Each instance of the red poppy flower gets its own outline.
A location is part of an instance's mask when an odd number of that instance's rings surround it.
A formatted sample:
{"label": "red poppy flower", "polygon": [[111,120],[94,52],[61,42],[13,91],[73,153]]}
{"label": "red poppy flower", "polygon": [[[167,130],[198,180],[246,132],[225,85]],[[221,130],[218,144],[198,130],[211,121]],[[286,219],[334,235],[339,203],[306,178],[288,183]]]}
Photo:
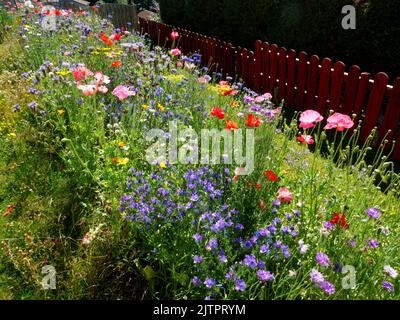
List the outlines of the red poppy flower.
{"label": "red poppy flower", "polygon": [[101,33],[100,39],[108,45],[110,46],[114,45],[113,41],[107,37],[104,33]]}
{"label": "red poppy flower", "polygon": [[218,109],[217,107],[212,109],[211,114],[212,116],[216,116],[220,119],[224,119],[225,115],[223,110],[219,108]]}
{"label": "red poppy flower", "polygon": [[54,13],[56,14],[54,15],[61,16],[61,12],[59,10],[55,9]]}
{"label": "red poppy flower", "polygon": [[344,214],[343,212],[341,217],[340,214],[336,213],[333,213],[334,218],[329,221],[333,224],[337,224],[341,227],[345,229],[346,229],[350,226],[349,225],[346,221],[346,219],[345,212]]}
{"label": "red poppy flower", "polygon": [[46,15],[50,15],[51,14],[49,10],[48,10],[43,13]]}
{"label": "red poppy flower", "polygon": [[40,12],[36,9],[34,9],[33,12],[37,14],[38,13]]}
{"label": "red poppy flower", "polygon": [[119,67],[123,64],[121,62],[117,60],[118,61],[114,61],[112,64],[113,67]]}
{"label": "red poppy flower", "polygon": [[233,130],[239,129],[238,126],[235,121],[231,120],[227,120],[226,123],[226,129],[228,130],[230,130],[235,129]]}
{"label": "red poppy flower", "polygon": [[258,127],[262,122],[260,118],[256,117],[253,116],[253,114],[249,114],[247,118],[246,123],[248,127]]}
{"label": "red poppy flower", "polygon": [[260,182],[257,182],[255,186],[256,188],[256,189],[260,190],[261,189],[261,185]]}
{"label": "red poppy flower", "polygon": [[264,176],[266,176],[270,181],[274,182],[278,182],[279,180],[279,179],[276,175],[272,170],[265,170],[264,172]]}
{"label": "red poppy flower", "polygon": [[123,34],[121,34],[117,33],[119,34],[115,34],[113,38],[115,39],[113,40],[119,41],[121,39],[122,35]]}

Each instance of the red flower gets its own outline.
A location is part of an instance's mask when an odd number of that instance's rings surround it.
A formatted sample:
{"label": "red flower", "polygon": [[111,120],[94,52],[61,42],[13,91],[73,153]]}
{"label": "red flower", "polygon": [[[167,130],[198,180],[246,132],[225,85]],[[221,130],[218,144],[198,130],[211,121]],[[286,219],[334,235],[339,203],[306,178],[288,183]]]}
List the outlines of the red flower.
{"label": "red flower", "polygon": [[239,129],[236,122],[232,120],[227,120],[226,123],[226,129],[228,130],[230,130],[235,129],[233,130]]}
{"label": "red flower", "polygon": [[107,37],[104,33],[101,33],[100,39],[108,45],[110,46],[114,45],[113,41]]}
{"label": "red flower", "polygon": [[216,116],[220,119],[224,119],[225,115],[223,110],[219,108],[215,107],[217,108],[213,108],[211,114],[212,116]]}
{"label": "red flower", "polygon": [[59,10],[55,9],[54,13],[56,14],[54,15],[61,16],[61,12]]}
{"label": "red flower", "polygon": [[121,34],[117,33],[119,34],[115,34],[113,38],[115,39],[113,40],[119,41],[121,39],[122,35],[123,34]]}
{"label": "red flower", "polygon": [[307,144],[309,145],[314,144],[314,140],[313,140],[312,136],[308,135],[301,135],[297,137],[297,140],[303,144]]}
{"label": "red flower", "polygon": [[260,190],[261,189],[261,185],[260,182],[257,182],[255,186],[256,188],[256,189]]}
{"label": "red flower", "polygon": [[262,122],[260,118],[256,117],[253,116],[253,114],[249,114],[247,118],[246,123],[248,127],[258,127]]}
{"label": "red flower", "polygon": [[36,9],[34,9],[33,12],[37,14],[38,13],[40,12]]}
{"label": "red flower", "polygon": [[114,61],[112,64],[113,67],[120,67],[122,65],[120,61],[116,60],[118,61]]}
{"label": "red flower", "polygon": [[48,10],[43,13],[46,15],[50,15],[51,14],[49,10]]}
{"label": "red flower", "polygon": [[276,175],[272,170],[265,170],[264,172],[264,176],[266,176],[270,181],[274,182],[278,182],[279,180],[279,179]]}
{"label": "red flower", "polygon": [[333,224],[339,224],[343,229],[347,229],[349,226],[348,222],[347,224],[346,222],[346,218],[345,213],[342,213],[342,215],[340,218],[340,214],[336,213],[333,213],[334,218],[329,221]]}
{"label": "red flower", "polygon": [[259,208],[262,210],[264,210],[266,207],[265,201],[261,199],[259,202]]}
{"label": "red flower", "polygon": [[29,12],[28,17],[32,17],[32,14],[30,13]]}

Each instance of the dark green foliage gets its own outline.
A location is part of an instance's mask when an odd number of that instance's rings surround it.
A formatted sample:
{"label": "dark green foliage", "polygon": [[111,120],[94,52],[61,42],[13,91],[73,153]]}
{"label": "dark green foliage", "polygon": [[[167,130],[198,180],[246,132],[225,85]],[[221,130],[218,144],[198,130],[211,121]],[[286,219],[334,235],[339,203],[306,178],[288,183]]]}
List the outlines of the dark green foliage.
{"label": "dark green foliage", "polygon": [[139,12],[143,10],[151,10],[155,3],[155,1],[153,0],[135,0],[130,2],[134,2],[135,5],[138,12]]}
{"label": "dark green foliage", "polygon": [[[160,0],[161,19],[166,23],[186,28],[201,33],[213,36],[231,42],[236,45],[253,49],[255,40],[258,39],[308,53],[343,61],[348,65],[357,64],[365,71],[371,72],[386,71],[392,76],[400,76],[400,7],[399,0],[383,1],[379,0],[359,1],[337,0],[328,1],[316,0],[223,0],[219,1],[207,0]],[[343,7],[350,4],[355,4],[357,12],[357,30],[344,30],[340,24],[344,16],[341,12]]]}

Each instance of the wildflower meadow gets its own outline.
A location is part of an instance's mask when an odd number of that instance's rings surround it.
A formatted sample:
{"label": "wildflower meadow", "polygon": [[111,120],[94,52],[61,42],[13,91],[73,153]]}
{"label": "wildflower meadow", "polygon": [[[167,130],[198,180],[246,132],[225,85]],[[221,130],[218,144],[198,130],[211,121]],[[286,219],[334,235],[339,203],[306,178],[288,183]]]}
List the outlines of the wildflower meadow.
{"label": "wildflower meadow", "polygon": [[[311,108],[294,114],[275,102],[274,92],[255,93],[233,74],[228,77],[200,65],[201,54],[183,55],[180,49],[178,31],[170,34],[173,44],[171,48],[160,48],[138,31],[115,28],[108,19],[100,19],[94,6],[86,10],[45,9],[39,1],[0,7],[0,299],[285,299],[400,299],[400,241],[400,180],[388,155],[386,141],[373,149],[374,130],[363,145],[358,144],[361,126],[355,116],[333,112],[321,114]],[[51,18],[52,24],[43,23]]]}

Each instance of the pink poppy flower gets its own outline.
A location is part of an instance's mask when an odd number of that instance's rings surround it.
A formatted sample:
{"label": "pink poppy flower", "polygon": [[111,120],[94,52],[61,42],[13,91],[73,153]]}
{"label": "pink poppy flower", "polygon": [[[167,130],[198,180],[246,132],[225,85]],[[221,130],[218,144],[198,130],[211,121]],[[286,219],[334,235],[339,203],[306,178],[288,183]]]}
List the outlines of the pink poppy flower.
{"label": "pink poppy flower", "polygon": [[118,97],[118,99],[122,101],[123,100],[130,96],[134,96],[136,94],[135,92],[130,90],[128,87],[122,85],[119,85],[113,90],[112,94],[117,97]]}
{"label": "pink poppy flower", "polygon": [[305,129],[314,127],[316,122],[319,122],[323,120],[323,118],[317,111],[313,110],[307,110],[303,112],[302,112],[299,119],[300,123],[299,127],[301,128],[305,128]]}
{"label": "pink poppy flower", "polygon": [[179,33],[175,31],[172,31],[170,35],[170,36],[172,40],[176,40],[179,36]]}
{"label": "pink poppy flower", "polygon": [[78,85],[77,88],[82,91],[85,96],[89,96],[93,95],[97,93],[97,86],[95,85]]}
{"label": "pink poppy flower", "polygon": [[302,143],[305,144],[311,145],[314,144],[314,140],[312,136],[308,135],[301,135],[297,137],[297,140]]}
{"label": "pink poppy flower", "polygon": [[293,195],[287,188],[283,187],[282,186],[279,190],[278,188],[278,198],[280,201],[289,203],[293,199]]}
{"label": "pink poppy flower", "polygon": [[96,84],[99,86],[104,83],[106,84],[110,83],[110,81],[109,77],[104,75],[102,72],[98,71],[99,72],[96,72],[94,77],[95,83]]}
{"label": "pink poppy flower", "polygon": [[78,81],[78,82],[83,80],[92,75],[94,74],[89,70],[89,69],[84,66],[79,66],[75,68],[75,69],[72,73],[75,80]]}
{"label": "pink poppy flower", "polygon": [[176,56],[182,55],[181,54],[181,50],[177,48],[170,50],[170,54]]}
{"label": "pink poppy flower", "polygon": [[353,127],[354,123],[351,118],[347,115],[346,115],[339,113],[335,113],[327,119],[327,125],[323,128],[326,129],[326,130],[336,128],[337,131],[342,131],[345,129],[349,129]]}

